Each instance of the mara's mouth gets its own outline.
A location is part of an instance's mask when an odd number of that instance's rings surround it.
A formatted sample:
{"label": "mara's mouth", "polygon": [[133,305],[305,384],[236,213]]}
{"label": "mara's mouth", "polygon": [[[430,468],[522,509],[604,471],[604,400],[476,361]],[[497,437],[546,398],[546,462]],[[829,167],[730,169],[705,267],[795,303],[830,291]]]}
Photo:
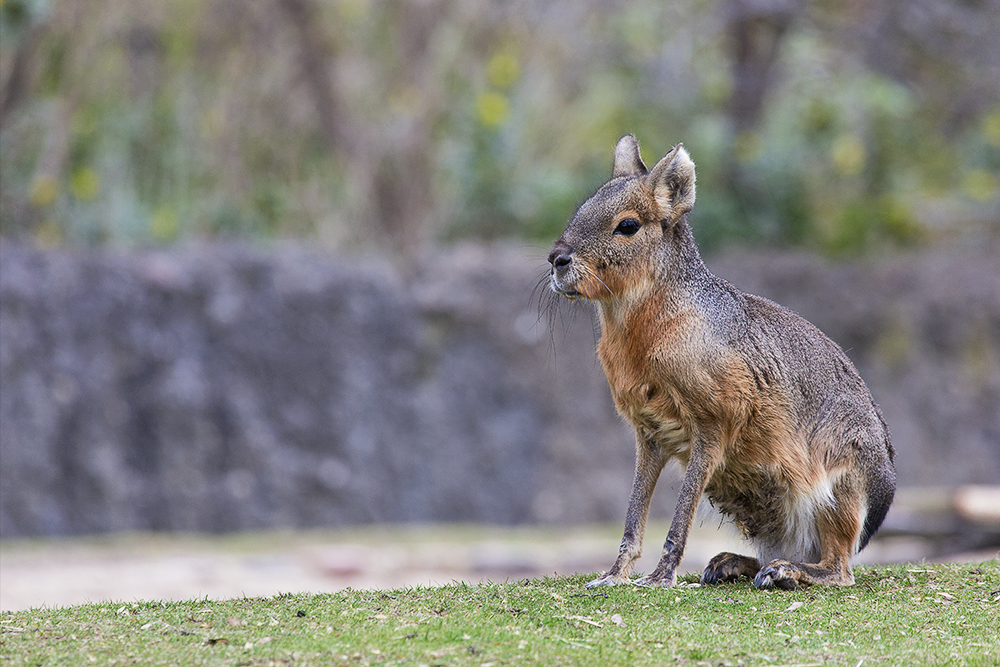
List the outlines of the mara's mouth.
{"label": "mara's mouth", "polygon": [[582,297],[583,295],[579,292],[575,290],[565,290],[553,287],[554,291],[564,297],[572,301]]}
{"label": "mara's mouth", "polygon": [[562,285],[556,276],[557,275],[552,275],[550,281],[550,288],[556,293],[570,300],[574,300],[583,297],[583,294],[574,288],[569,286]]}

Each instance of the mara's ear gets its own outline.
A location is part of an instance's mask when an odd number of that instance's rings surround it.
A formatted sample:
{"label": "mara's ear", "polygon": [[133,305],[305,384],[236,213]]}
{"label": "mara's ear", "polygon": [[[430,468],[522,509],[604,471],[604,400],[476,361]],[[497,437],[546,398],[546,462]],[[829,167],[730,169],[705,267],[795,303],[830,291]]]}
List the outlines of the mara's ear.
{"label": "mara's ear", "polygon": [[647,177],[647,185],[654,195],[658,203],[671,221],[692,210],[695,200],[695,165],[682,145],[679,144],[657,163]]}
{"label": "mara's ear", "polygon": [[619,139],[615,149],[612,179],[624,176],[646,175],[647,171],[645,164],[641,160],[638,141],[632,134],[626,134]]}

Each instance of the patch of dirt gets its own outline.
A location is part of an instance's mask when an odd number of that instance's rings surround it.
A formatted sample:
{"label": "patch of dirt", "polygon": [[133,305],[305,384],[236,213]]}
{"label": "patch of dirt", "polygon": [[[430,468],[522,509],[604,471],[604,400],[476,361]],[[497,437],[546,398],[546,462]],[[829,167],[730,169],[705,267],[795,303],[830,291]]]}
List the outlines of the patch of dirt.
{"label": "patch of dirt", "polygon": [[[272,596],[279,593],[330,592],[345,588],[386,588],[466,582],[501,581],[547,575],[602,571],[611,565],[620,539],[620,526],[606,525],[571,528],[504,528],[489,526],[386,526],[338,531],[273,532],[224,536],[137,534],[97,537],[5,541],[0,548],[0,610],[16,610],[40,606],[57,607],[92,602]],[[699,571],[720,550],[740,550],[742,541],[713,526],[693,529],[683,571]],[[654,567],[667,524],[650,524],[647,534],[647,549],[636,571],[649,571]]]}

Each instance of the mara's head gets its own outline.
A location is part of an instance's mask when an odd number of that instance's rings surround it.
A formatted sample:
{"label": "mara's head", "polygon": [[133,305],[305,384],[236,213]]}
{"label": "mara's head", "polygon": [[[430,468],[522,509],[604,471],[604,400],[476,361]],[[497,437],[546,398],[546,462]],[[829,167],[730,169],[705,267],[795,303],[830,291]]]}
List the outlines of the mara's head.
{"label": "mara's head", "polygon": [[550,285],[553,290],[571,299],[581,297],[592,300],[619,299],[639,290],[653,278],[656,259],[668,233],[692,208],[695,200],[695,171],[693,162],[681,145],[677,145],[649,171],[643,163],[636,138],[630,134],[622,137],[616,145],[612,178],[576,211],[564,232],[555,243],[548,259],[551,265]]}

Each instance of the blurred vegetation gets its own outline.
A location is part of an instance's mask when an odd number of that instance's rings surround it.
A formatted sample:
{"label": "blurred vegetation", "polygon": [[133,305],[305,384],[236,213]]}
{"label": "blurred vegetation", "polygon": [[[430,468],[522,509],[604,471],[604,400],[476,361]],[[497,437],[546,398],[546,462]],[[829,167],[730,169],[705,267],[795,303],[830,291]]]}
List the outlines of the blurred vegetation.
{"label": "blurred vegetation", "polygon": [[703,247],[732,242],[768,242],[845,253],[1000,231],[1000,0],[855,0],[849,3],[785,0],[635,0],[259,0],[0,0],[0,235],[50,244],[155,244],[206,238],[299,238],[334,248],[378,246],[404,255],[435,241],[508,238],[548,241],[558,234],[576,204],[608,176],[614,142],[625,131],[638,135],[648,164],[682,140],[699,165],[699,202],[693,220]]}

